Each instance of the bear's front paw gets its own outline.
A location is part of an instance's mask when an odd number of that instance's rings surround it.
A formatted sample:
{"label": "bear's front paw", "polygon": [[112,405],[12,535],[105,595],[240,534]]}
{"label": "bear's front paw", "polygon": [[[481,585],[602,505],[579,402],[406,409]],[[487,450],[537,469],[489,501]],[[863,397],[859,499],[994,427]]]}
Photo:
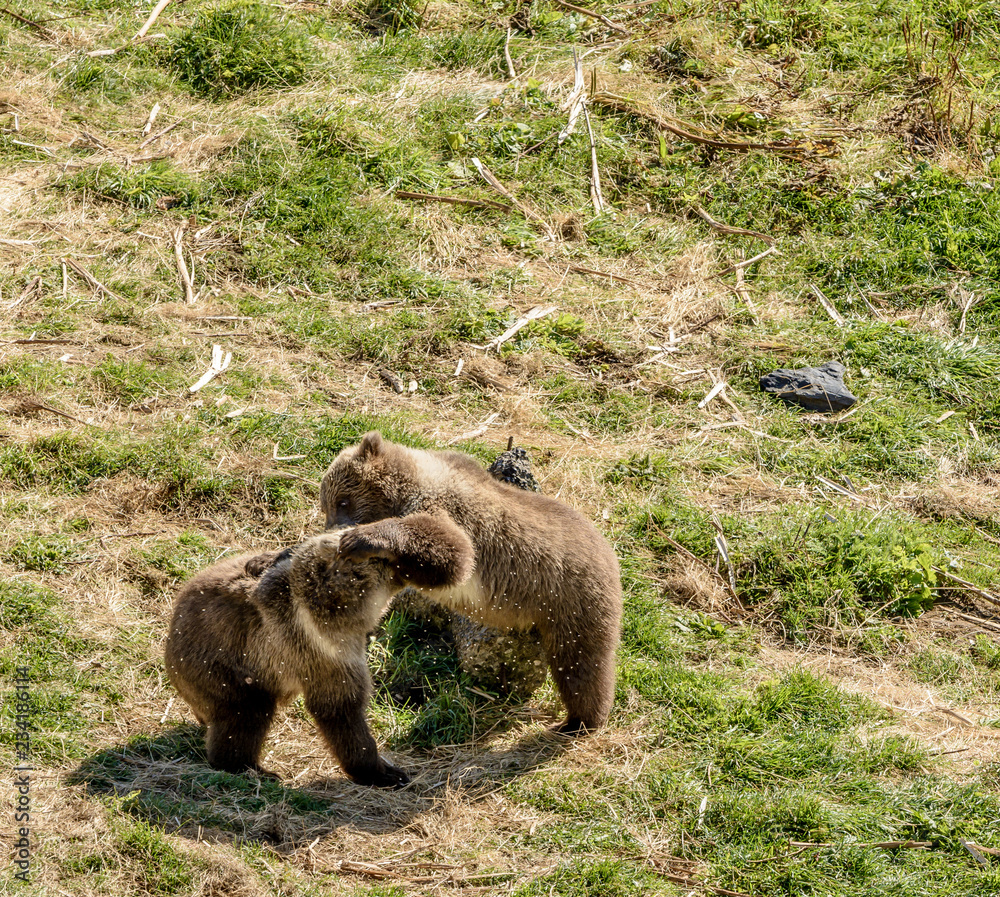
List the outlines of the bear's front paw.
{"label": "bear's front paw", "polygon": [[394,556],[391,550],[374,534],[366,527],[358,527],[347,532],[340,538],[339,547],[339,553],[341,557],[359,561],[375,558],[390,558]]}
{"label": "bear's front paw", "polygon": [[410,783],[410,777],[401,769],[380,759],[379,764],[376,768],[362,772],[358,771],[353,772],[350,776],[354,782],[360,785],[383,788],[401,788]]}

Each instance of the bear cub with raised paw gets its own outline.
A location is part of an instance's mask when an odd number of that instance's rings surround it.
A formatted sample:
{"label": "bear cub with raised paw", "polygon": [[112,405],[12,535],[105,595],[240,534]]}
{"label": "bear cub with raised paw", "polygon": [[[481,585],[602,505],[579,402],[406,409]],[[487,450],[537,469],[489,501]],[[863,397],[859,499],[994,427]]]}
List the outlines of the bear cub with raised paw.
{"label": "bear cub with raised paw", "polygon": [[354,529],[326,532],[286,550],[224,559],[198,574],[182,588],[177,598],[165,650],[166,669],[172,683],[206,729],[207,760],[215,768],[232,772],[254,771],[270,775],[258,765],[261,748],[277,708],[303,692],[306,707],[347,776],[359,784],[391,788],[408,783],[407,773],[381,759],[365,716],[372,688],[366,657],[367,634],[374,629],[393,595],[408,584],[421,589],[459,587],[472,575],[474,557],[469,538],[446,517],[417,514],[402,520],[388,519]]}
{"label": "bear cub with raised paw", "polygon": [[[538,629],[552,676],[568,712],[559,732],[570,735],[600,728],[608,718],[614,695],[616,649],[619,641],[622,600],[618,559],[608,542],[582,514],[555,499],[499,482],[470,457],[455,452],[417,450],[394,444],[372,431],[357,445],[343,450],[333,461],[321,482],[321,505],[328,527],[370,523],[390,517],[408,521],[431,514],[449,516],[470,539],[475,553],[475,572],[467,584],[445,584],[429,591],[429,597],[485,625],[500,629]],[[360,527],[344,535],[342,543],[356,556],[379,556],[388,549],[378,530]]]}

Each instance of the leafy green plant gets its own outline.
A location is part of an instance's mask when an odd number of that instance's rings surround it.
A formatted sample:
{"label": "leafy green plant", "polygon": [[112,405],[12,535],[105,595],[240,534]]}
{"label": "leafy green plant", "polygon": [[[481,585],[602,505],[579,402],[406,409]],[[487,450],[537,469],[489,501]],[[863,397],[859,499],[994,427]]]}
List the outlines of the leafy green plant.
{"label": "leafy green plant", "polygon": [[178,170],[167,160],[157,160],[146,166],[123,167],[112,163],[104,163],[85,169],[78,174],[60,181],[59,186],[65,189],[92,194],[105,199],[113,200],[143,211],[150,211],[155,208],[180,207],[189,208],[197,204],[200,194],[200,188],[190,176]]}
{"label": "leafy green plant", "polygon": [[169,62],[183,79],[199,92],[215,95],[235,94],[259,87],[285,87],[303,83],[316,56],[307,31],[294,20],[280,17],[265,5],[251,2],[231,2],[199,12],[192,24],[173,39],[168,55]]}
{"label": "leafy green plant", "polygon": [[412,0],[368,0],[363,10],[366,19],[372,31],[394,35],[402,31],[407,31],[419,29],[423,11],[425,7]]}

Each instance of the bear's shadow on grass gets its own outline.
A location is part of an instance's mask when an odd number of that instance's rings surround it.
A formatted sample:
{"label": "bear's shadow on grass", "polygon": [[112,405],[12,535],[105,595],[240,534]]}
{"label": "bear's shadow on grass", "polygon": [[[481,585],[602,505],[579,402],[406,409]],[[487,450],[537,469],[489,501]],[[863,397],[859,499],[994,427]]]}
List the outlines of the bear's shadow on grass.
{"label": "bear's shadow on grass", "polygon": [[502,782],[527,774],[564,752],[570,741],[539,730],[500,750],[483,750],[473,745],[458,745],[450,753],[438,748],[432,758],[401,757],[398,761],[414,778],[406,789],[392,790],[363,787],[336,773],[302,781],[262,779],[252,775],[235,775],[214,770],[205,763],[203,730],[194,724],[180,724],[157,736],[139,736],[95,753],[67,776],[67,784],[84,786],[86,794],[110,804],[118,812],[179,835],[217,843],[264,842],[279,850],[291,850],[347,826],[373,834],[391,833],[407,826],[416,816],[431,809],[447,788],[463,792],[471,804]]}

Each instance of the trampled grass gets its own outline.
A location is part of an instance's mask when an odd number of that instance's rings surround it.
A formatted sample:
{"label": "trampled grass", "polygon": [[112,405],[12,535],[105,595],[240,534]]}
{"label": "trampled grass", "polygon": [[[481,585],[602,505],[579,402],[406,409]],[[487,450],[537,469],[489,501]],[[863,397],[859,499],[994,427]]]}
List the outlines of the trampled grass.
{"label": "trampled grass", "polygon": [[[590,15],[542,0],[526,4],[363,2],[325,6],[198,3],[166,6],[144,40],[133,39],[151,11],[108,0],[32,1],[0,14],[0,506],[9,525],[0,540],[0,671],[5,686],[27,665],[33,694],[33,882],[23,893],[411,895],[447,891],[511,895],[780,894],[1000,894],[998,773],[1000,736],[998,377],[999,373],[997,9],[982,0],[881,2],[593,5]],[[545,734],[562,710],[550,681],[524,702],[482,688],[460,670],[448,636],[397,612],[386,620],[369,649],[376,687],[370,715],[381,747],[415,779],[402,793],[363,790],[341,776],[300,703],[279,716],[264,752],[279,781],[219,773],[206,766],[202,735],[163,674],[162,644],[175,588],[220,556],[286,545],[321,528],[316,486],[331,458],[371,428],[415,447],[455,446],[488,463],[513,438],[528,449],[544,491],[581,508],[612,541],[621,560],[626,599],[615,708],[607,730],[570,745]],[[758,391],[764,372],[840,360],[859,404],[839,416],[804,413]],[[233,355],[230,367],[194,393],[217,345]],[[567,129],[578,58],[588,112]],[[3,701],[2,754],[13,759],[13,706]],[[555,309],[487,349],[535,305]],[[193,279],[193,302],[182,291],[178,255]]]}

